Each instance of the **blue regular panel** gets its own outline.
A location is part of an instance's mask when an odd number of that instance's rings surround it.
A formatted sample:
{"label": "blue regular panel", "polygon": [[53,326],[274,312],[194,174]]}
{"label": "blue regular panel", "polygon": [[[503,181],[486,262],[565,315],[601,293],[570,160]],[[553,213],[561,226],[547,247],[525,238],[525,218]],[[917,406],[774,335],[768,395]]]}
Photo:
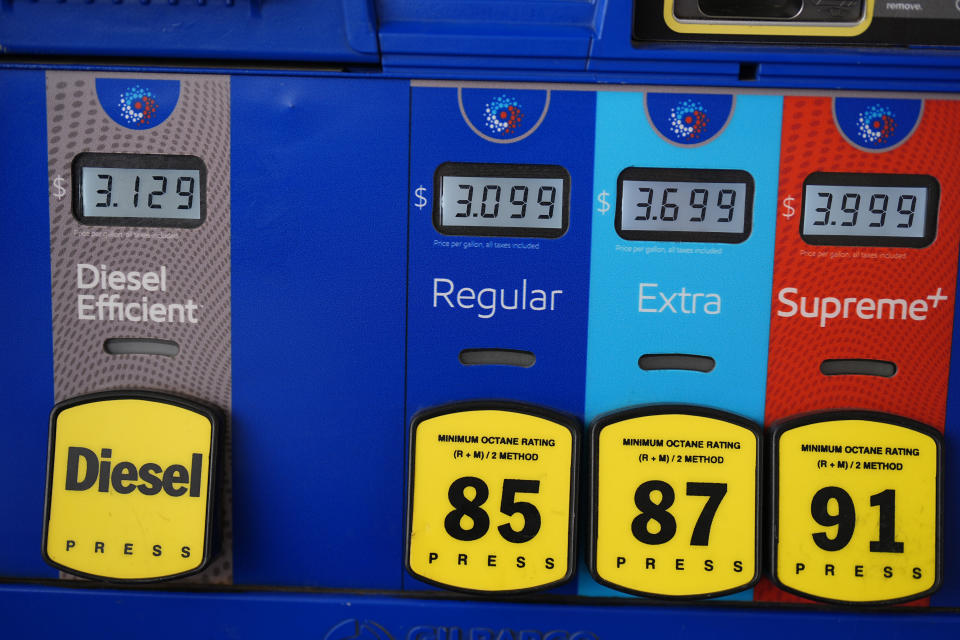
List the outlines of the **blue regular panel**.
{"label": "blue regular panel", "polygon": [[[415,87],[413,93],[411,152],[410,262],[408,313],[407,419],[428,408],[457,401],[504,400],[534,404],[582,418],[586,347],[595,93],[512,87],[504,89]],[[501,349],[531,352],[536,362],[528,367],[499,364],[469,365],[460,362],[462,350]],[[444,173],[456,176],[489,176],[489,181],[455,180],[448,184],[450,215],[447,222],[466,226],[438,228],[434,210]],[[526,171],[568,183],[569,195],[531,181],[528,186],[498,182],[499,177]],[[485,236],[485,224],[508,225],[510,220],[520,220],[520,226]],[[471,215],[454,215],[460,198],[471,200]],[[424,587],[407,575],[405,585],[409,588]],[[569,210],[566,228],[561,222],[564,208]],[[476,184],[473,192],[459,184]],[[559,203],[568,196],[568,207]]]}
{"label": "blue regular panel", "polygon": [[406,82],[322,78],[236,77],[232,82],[233,451],[235,523],[235,575],[237,583],[377,588],[400,587],[402,530],[401,492],[397,490],[403,474],[403,364],[406,246],[405,207],[409,88]]}
{"label": "blue regular panel", "polygon": [[[45,77],[42,71],[0,71],[0,184],[0,269],[4,274],[0,288],[3,312],[0,316],[0,333],[3,337],[0,395],[4,406],[2,426],[3,445],[0,449],[0,486],[4,487],[0,528],[0,575],[30,577],[53,576],[57,573],[42,562],[40,555],[48,418],[53,402],[52,330],[51,325],[50,243],[45,137]],[[56,197],[55,176],[50,176],[51,197]]]}
{"label": "blue regular panel", "polygon": [[[411,202],[409,309],[408,415],[447,402],[486,398],[534,403],[582,416],[585,363],[593,145],[594,93],[527,89],[467,89],[449,88],[414,88],[412,129],[411,188],[423,187]],[[527,237],[507,231],[495,236],[469,231],[439,233],[432,220],[436,171],[445,163],[477,163],[489,167],[500,165],[546,165],[569,173],[569,225],[562,237]],[[465,366],[457,359],[462,349],[499,348],[532,351],[537,360],[533,367]],[[517,124],[493,122],[489,116],[498,109],[504,113],[514,113]],[[504,190],[499,218],[520,212],[519,205],[508,204]],[[534,204],[530,193],[527,216],[547,215],[547,209]],[[476,213],[480,207],[480,186],[472,202]],[[489,216],[494,196],[490,194],[485,205]],[[459,175],[475,175],[466,166]],[[561,216],[560,206],[550,215]]]}

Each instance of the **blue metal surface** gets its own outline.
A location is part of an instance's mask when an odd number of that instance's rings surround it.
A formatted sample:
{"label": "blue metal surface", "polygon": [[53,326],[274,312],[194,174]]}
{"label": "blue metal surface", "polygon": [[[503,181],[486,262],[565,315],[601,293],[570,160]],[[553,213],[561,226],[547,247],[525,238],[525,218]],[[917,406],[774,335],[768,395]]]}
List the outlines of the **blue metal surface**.
{"label": "blue metal surface", "polygon": [[[931,597],[931,604],[935,606],[960,606],[960,554],[950,542],[960,538],[960,511],[958,497],[960,493],[960,446],[960,385],[960,374],[955,363],[960,361],[960,299],[955,297],[956,302],[952,340],[951,363],[947,401],[946,426],[942,452],[944,476],[942,488],[945,506],[941,525],[944,544],[942,567],[944,579],[940,590]],[[960,282],[958,282],[958,293],[960,293]]]}
{"label": "blue metal surface", "polygon": [[[0,70],[0,176],[0,196],[3,221],[0,236],[0,269],[4,275],[0,287],[4,312],[0,317],[0,334],[4,335],[0,373],[0,386],[6,399],[2,422],[4,444],[0,449],[0,484],[4,487],[0,525],[0,575],[23,577],[53,577],[57,573],[42,562],[40,556],[45,468],[39,461],[46,459],[47,421],[53,402],[53,368],[50,283],[48,190],[45,143],[44,76],[42,72]],[[51,191],[56,176],[50,176]]]}
{"label": "blue metal surface", "polygon": [[405,209],[409,87],[401,82],[331,79],[321,83],[305,79],[233,78],[232,87],[233,437],[236,583],[306,585],[346,588],[399,588],[402,535],[402,494],[395,488],[403,474],[403,383],[406,234],[402,216],[385,215]]}
{"label": "blue metal surface", "polygon": [[280,60],[297,60],[330,63],[375,64],[379,62],[373,0],[299,0],[288,2],[265,0],[172,0],[54,1],[4,0],[0,8],[0,53],[23,55],[118,56],[132,58],[190,58]]}
{"label": "blue metal surface", "polygon": [[881,616],[864,612],[732,607],[628,606],[518,603],[407,599],[364,595],[179,593],[133,592],[37,587],[0,587],[0,610],[8,637],[53,637],[64,635],[81,640],[124,630],[144,640],[174,637],[252,639],[294,635],[331,640],[589,640],[647,637],[664,638],[738,638],[748,636],[806,640],[826,634],[837,637],[928,638],[955,638],[960,628],[960,617],[934,613],[904,613]]}
{"label": "blue metal surface", "polygon": [[[232,201],[234,574],[237,585],[386,590],[393,595],[127,591],[7,584],[0,587],[0,627],[5,635],[103,637],[105,627],[134,629],[138,636],[259,637],[301,632],[325,638],[577,640],[645,635],[669,637],[767,635],[807,639],[814,634],[955,637],[960,627],[960,557],[948,543],[960,536],[960,513],[951,497],[960,492],[960,376],[951,376],[945,445],[944,584],[931,603],[952,610],[871,612],[730,605],[678,607],[584,599],[564,603],[479,601],[405,598],[397,590],[425,587],[402,573],[404,430],[413,412],[431,405],[477,397],[500,397],[544,404],[584,417],[585,306],[529,342],[551,374],[532,381],[521,372],[466,371],[455,362],[459,330],[489,342],[523,334],[523,325],[507,322],[492,330],[475,320],[450,323],[428,315],[423,296],[441,254],[425,244],[440,236],[407,198],[442,160],[564,163],[574,179],[574,211],[582,221],[562,241],[562,271],[545,260],[532,267],[516,257],[485,261],[477,274],[509,287],[519,273],[563,277],[566,292],[587,298],[590,230],[581,223],[593,210],[593,92],[555,92],[555,109],[537,136],[506,150],[483,143],[456,120],[448,89],[408,88],[415,78],[601,84],[636,84],[960,92],[960,53],[947,50],[880,50],[808,47],[632,45],[630,0],[551,0],[444,2],[436,0],[239,0],[41,1],[0,0],[0,54],[0,78],[0,266],[3,270],[3,347],[4,445],[0,450],[0,575],[6,579],[55,577],[39,555],[47,416],[53,402],[48,215],[43,101],[45,64],[21,56],[109,56],[126,69],[141,69],[135,60],[200,58],[232,76]],[[407,233],[405,209],[411,217],[410,356],[407,362]],[[471,274],[471,261],[462,253],[443,266],[458,280]],[[266,69],[274,61],[306,62],[319,68]],[[318,67],[356,67],[352,79]],[[960,322],[954,328],[954,355],[960,360]],[[165,72],[199,72],[167,61]],[[424,146],[411,150],[411,125]],[[455,356],[437,367],[437,352]],[[428,135],[439,113],[445,121]],[[734,407],[755,418],[752,407]]]}

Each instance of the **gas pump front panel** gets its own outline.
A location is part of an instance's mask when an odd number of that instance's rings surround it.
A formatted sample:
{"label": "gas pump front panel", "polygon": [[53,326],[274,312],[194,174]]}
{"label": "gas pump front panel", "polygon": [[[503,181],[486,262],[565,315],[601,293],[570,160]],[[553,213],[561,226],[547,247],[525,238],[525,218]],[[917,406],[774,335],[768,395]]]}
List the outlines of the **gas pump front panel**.
{"label": "gas pump front panel", "polygon": [[[26,265],[49,265],[52,314],[29,339],[53,342],[51,404],[26,452],[3,451],[4,463],[23,469],[48,462],[46,523],[19,525],[16,536],[44,538],[45,559],[68,574],[119,582],[183,578],[229,584],[500,595],[540,591],[574,597],[705,599],[959,606],[960,567],[941,552],[956,520],[944,474],[958,452],[947,417],[960,213],[960,102],[947,96],[729,91],[715,88],[471,83],[304,76],[3,71],[3,82],[26,94],[46,91],[46,138],[29,143],[47,158],[49,236],[16,249]],[[152,531],[118,533],[110,522],[70,527],[87,498],[93,510],[140,509],[146,518],[207,516],[191,529],[192,543],[151,539]],[[47,567],[1,548],[0,575],[51,578]],[[199,545],[201,563],[164,557]]]}

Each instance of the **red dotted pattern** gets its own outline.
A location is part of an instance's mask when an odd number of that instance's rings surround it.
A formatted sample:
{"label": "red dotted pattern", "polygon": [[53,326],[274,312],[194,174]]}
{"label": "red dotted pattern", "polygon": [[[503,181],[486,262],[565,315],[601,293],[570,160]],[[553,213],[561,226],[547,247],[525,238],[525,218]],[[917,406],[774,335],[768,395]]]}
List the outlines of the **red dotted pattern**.
{"label": "red dotted pattern", "polygon": [[[779,219],[777,227],[765,421],[767,425],[791,415],[818,410],[855,408],[884,411],[909,417],[944,430],[960,225],[960,168],[956,151],[960,146],[960,102],[926,101],[919,128],[899,147],[879,154],[860,151],[842,137],[834,122],[830,97],[786,97],[784,105],[780,170],[779,199],[794,196],[798,212],[791,220]],[[924,249],[894,248],[819,247],[806,244],[799,235],[799,212],[804,178],[816,171],[927,174],[935,177],[941,186],[938,237]],[[949,298],[930,310],[925,321],[834,318],[821,329],[818,318],[778,317],[778,292],[785,287],[794,287],[807,297],[903,298],[908,301],[934,294],[938,288]],[[892,378],[865,376],[823,376],[819,370],[820,363],[827,358],[870,358],[896,362],[898,370]],[[776,589],[765,579],[753,591],[756,601],[808,602]],[[853,253],[865,251],[906,255],[902,260],[853,258]],[[851,257],[829,259],[800,254],[801,252],[847,250]]]}
{"label": "red dotted pattern", "polygon": [[[894,248],[818,247],[806,244],[799,235],[799,214],[788,221],[781,219],[777,230],[766,412],[767,424],[796,413],[835,408],[861,408],[901,414],[942,429],[944,424],[960,221],[960,166],[955,151],[960,145],[960,102],[927,101],[919,128],[902,146],[885,153],[862,152],[842,138],[834,123],[830,98],[790,97],[785,99],[780,175],[779,198],[794,197],[799,209],[804,178],[814,171],[931,174],[942,186],[937,240],[924,249]],[[877,319],[834,318],[821,329],[818,318],[778,317],[778,292],[785,287],[794,287],[807,297],[903,298],[908,301],[935,293],[938,288],[949,298],[930,310],[925,321]],[[896,362],[897,374],[889,379],[867,376],[823,376],[818,365],[827,358],[872,358]],[[829,254],[835,250],[847,251],[852,257],[831,259],[801,255],[801,251],[825,251]],[[904,254],[904,259],[853,258],[857,252]]]}

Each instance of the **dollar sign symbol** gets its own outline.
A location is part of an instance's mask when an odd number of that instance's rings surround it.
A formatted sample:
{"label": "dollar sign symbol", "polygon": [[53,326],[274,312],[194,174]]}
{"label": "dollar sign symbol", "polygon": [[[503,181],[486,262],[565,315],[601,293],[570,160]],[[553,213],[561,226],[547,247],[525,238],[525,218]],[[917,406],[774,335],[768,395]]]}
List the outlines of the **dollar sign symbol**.
{"label": "dollar sign symbol", "polygon": [[792,205],[795,200],[794,196],[789,196],[783,199],[783,206],[790,212],[784,211],[782,214],[782,216],[789,219],[793,217],[796,213],[796,209]]}
{"label": "dollar sign symbol", "polygon": [[610,209],[610,204],[607,198],[610,194],[604,190],[598,195],[597,199],[601,204],[596,210],[602,214],[606,214]]}
{"label": "dollar sign symbol", "polygon": [[58,175],[55,179],[53,184],[56,191],[53,195],[59,200],[63,198],[66,193],[66,190],[63,185],[65,181],[62,176]]}
{"label": "dollar sign symbol", "polygon": [[426,191],[425,187],[421,184],[415,191],[415,195],[417,198],[415,205],[418,209],[422,210],[427,204],[427,200],[424,195]]}

